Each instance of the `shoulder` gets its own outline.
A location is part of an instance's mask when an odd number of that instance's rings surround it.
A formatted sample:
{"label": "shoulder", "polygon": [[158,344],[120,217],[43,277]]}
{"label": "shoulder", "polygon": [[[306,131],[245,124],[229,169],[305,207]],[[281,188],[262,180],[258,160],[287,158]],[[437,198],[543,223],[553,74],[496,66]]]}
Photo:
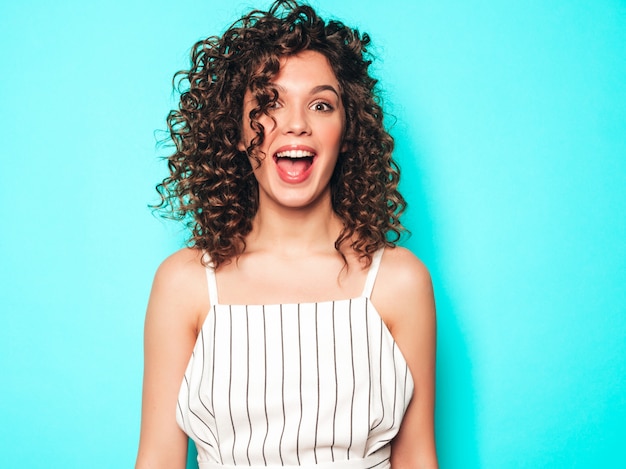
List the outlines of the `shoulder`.
{"label": "shoulder", "polygon": [[416,316],[431,315],[434,311],[434,296],[430,274],[423,262],[407,249],[402,247],[385,248],[373,293],[372,299],[378,310],[392,332],[406,322],[411,322],[417,319]]}
{"label": "shoulder", "polygon": [[433,420],[435,392],[436,346],[436,318],[434,297],[430,275],[425,265],[407,249],[401,248],[385,249],[372,299],[377,302],[376,307],[391,333],[407,364],[414,384],[414,392],[403,418],[400,430],[392,442],[392,456],[391,463],[393,467],[437,467]]}
{"label": "shoulder", "polygon": [[154,280],[158,280],[166,285],[174,285],[184,287],[191,280],[193,280],[204,272],[204,267],[202,264],[202,251],[192,248],[184,248],[169,256],[161,263],[156,272]]}
{"label": "shoulder", "polygon": [[397,293],[409,290],[413,290],[417,287],[430,287],[431,283],[431,279],[429,271],[422,261],[409,250],[403,247],[385,248],[381,263],[377,283],[384,285],[385,290]]}
{"label": "shoulder", "polygon": [[186,367],[189,362],[198,333],[200,322],[208,310],[208,297],[200,251],[192,249],[183,249],[165,259],[156,272],[146,314],[144,329],[144,370],[141,432],[137,467],[184,467],[187,444],[187,438],[176,423],[175,414],[176,402]]}
{"label": "shoulder", "polygon": [[202,316],[209,308],[209,302],[205,268],[202,262],[202,253],[199,249],[184,248],[167,257],[158,268],[154,278],[150,300],[154,309],[159,310],[166,314],[170,313],[180,315],[184,313],[188,320],[196,324],[202,321]]}

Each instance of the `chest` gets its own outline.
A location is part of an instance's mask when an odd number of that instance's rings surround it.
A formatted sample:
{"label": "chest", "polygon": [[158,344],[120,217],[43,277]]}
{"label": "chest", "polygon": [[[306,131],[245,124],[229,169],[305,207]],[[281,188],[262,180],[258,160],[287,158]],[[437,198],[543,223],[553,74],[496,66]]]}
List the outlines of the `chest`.
{"label": "chest", "polygon": [[311,303],[260,305],[219,305],[212,308],[200,333],[183,381],[179,397],[179,422],[184,429],[202,433],[197,437],[213,441],[233,452],[234,461],[237,447],[282,448],[289,454],[296,454],[313,459],[318,455],[340,451],[347,458],[365,455],[377,440],[384,441],[396,432],[413,389],[412,379],[402,355],[369,299],[357,297],[346,300]]}
{"label": "chest", "polygon": [[326,257],[318,256],[305,259],[284,261],[273,259],[241,259],[238,263],[225,266],[215,274],[220,303],[225,304],[286,304],[322,302],[337,299],[357,298],[362,294],[368,271],[358,264],[347,265],[335,257]]}

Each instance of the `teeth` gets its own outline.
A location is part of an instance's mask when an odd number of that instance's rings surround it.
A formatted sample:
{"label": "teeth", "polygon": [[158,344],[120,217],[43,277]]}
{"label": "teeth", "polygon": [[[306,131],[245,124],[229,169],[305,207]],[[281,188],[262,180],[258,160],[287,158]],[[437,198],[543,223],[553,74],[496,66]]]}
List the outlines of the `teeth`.
{"label": "teeth", "polygon": [[276,153],[276,157],[281,158],[299,158],[312,157],[315,155],[312,153],[307,151],[299,150],[287,150],[289,151],[284,151]]}

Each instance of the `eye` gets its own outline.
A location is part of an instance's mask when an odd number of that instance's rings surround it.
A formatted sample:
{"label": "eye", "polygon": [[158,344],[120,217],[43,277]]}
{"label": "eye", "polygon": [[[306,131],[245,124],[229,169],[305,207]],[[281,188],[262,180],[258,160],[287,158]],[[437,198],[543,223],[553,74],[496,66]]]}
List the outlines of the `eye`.
{"label": "eye", "polygon": [[316,101],[316,102],[312,104],[311,109],[315,111],[322,112],[329,112],[335,109],[334,108],[334,107],[329,103],[325,101]]}
{"label": "eye", "polygon": [[268,107],[269,110],[274,110],[279,109],[283,106],[282,105],[277,99],[275,102],[271,103]]}

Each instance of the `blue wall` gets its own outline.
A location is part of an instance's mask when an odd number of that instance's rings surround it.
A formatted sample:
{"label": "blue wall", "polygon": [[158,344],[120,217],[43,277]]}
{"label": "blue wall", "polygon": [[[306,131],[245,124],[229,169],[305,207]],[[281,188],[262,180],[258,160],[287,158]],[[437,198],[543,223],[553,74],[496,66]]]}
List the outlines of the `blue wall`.
{"label": "blue wall", "polygon": [[[406,221],[414,235],[405,243],[423,258],[432,271],[438,303],[439,337],[437,434],[442,468],[519,468],[615,467],[626,464],[626,249],[626,5],[620,1],[499,2],[318,0],[313,5],[372,34],[386,107],[395,117],[394,133],[410,207]],[[0,261],[0,468],[125,468],[133,465],[138,437],[142,363],[142,322],[152,275],[160,260],[181,244],[180,227],[155,219],[145,205],[155,200],[154,187],[166,170],[157,158],[154,130],[163,129],[165,115],[175,102],[170,85],[172,73],[186,65],[188,49],[197,38],[221,31],[252,2],[183,1],[28,1],[0,3],[2,171]]]}

